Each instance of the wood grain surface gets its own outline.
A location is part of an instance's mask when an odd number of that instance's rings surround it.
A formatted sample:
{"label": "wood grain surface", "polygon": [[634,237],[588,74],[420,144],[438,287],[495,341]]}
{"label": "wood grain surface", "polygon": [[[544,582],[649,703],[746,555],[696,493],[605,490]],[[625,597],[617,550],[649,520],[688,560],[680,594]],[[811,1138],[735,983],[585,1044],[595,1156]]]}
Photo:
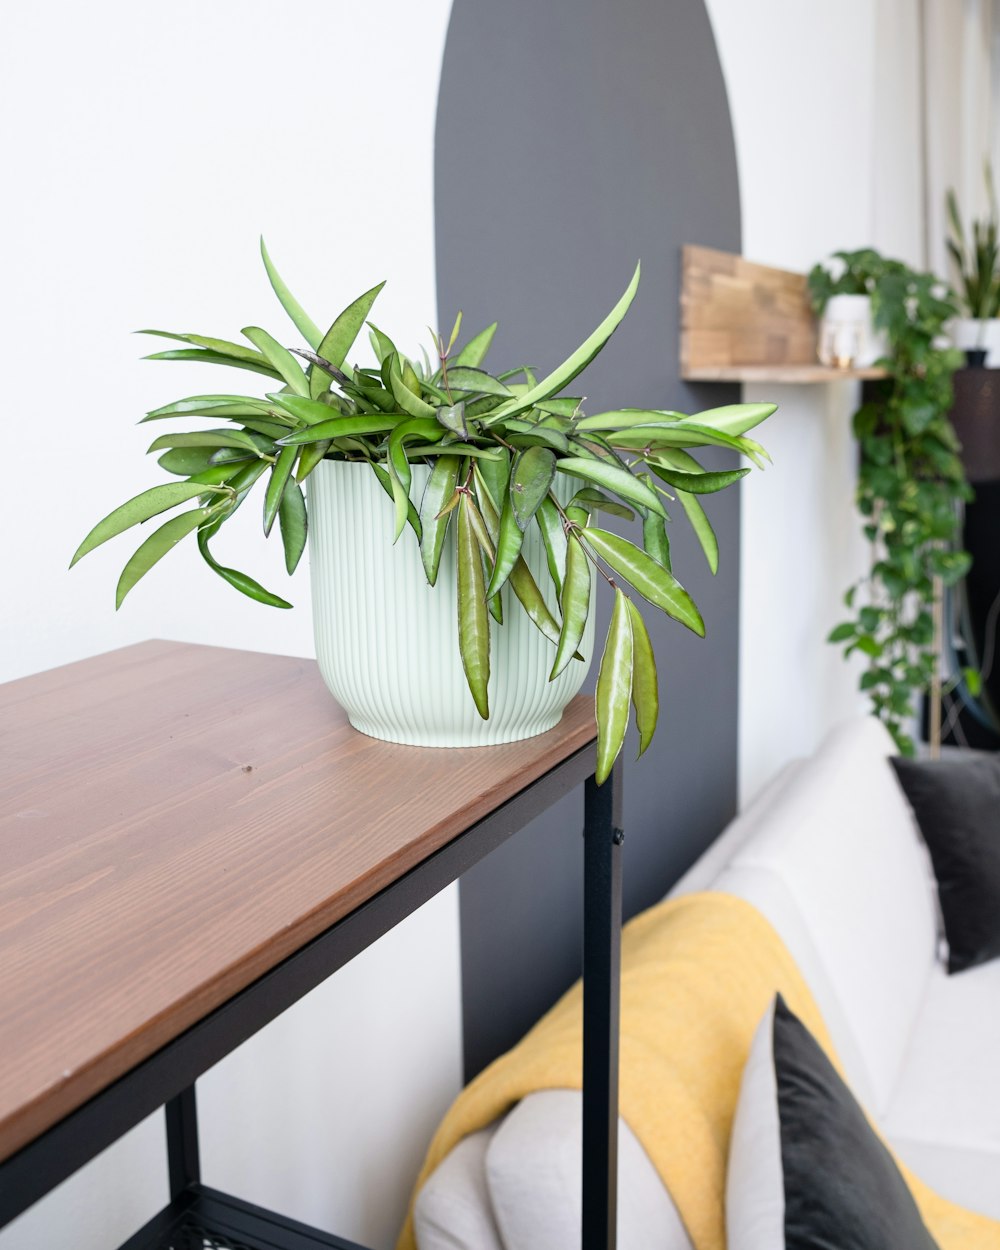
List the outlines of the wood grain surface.
{"label": "wood grain surface", "polygon": [[0,1159],[6,1157],[596,736],[592,699],[580,695],[570,704],[560,725],[544,735],[508,746],[441,750],[390,745],[357,734],[323,685],[314,661],[153,641],[0,686]]}

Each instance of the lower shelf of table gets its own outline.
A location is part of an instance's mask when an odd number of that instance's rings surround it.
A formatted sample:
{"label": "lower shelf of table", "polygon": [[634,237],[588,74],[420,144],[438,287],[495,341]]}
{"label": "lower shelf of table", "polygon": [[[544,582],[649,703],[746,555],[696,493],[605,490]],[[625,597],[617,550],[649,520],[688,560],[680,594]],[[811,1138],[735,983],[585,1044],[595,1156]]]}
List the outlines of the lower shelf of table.
{"label": "lower shelf of table", "polygon": [[360,1246],[201,1185],[190,1187],[122,1246],[120,1250],[321,1250],[365,1250]]}

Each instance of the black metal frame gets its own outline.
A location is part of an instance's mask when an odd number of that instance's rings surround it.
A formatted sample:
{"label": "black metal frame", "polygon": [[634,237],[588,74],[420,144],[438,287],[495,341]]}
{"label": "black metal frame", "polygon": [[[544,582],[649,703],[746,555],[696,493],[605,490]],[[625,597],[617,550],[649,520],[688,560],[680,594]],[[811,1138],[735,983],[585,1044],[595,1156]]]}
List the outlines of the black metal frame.
{"label": "black metal frame", "polygon": [[[359,1250],[356,1246],[201,1186],[194,1084],[197,1078],[581,782],[585,782],[583,1197],[582,1250],[614,1250],[616,1227],[619,961],[621,920],[621,765],[601,788],[594,781],[595,746],[591,743],[565,760],[143,1062],[0,1165],[0,1229],[157,1108],[165,1108],[171,1203],[121,1250],[144,1250],[173,1244],[172,1234],[189,1218],[220,1231],[222,1245],[235,1238],[234,1244],[301,1250],[314,1246]],[[233,1231],[218,1223],[225,1212]]]}

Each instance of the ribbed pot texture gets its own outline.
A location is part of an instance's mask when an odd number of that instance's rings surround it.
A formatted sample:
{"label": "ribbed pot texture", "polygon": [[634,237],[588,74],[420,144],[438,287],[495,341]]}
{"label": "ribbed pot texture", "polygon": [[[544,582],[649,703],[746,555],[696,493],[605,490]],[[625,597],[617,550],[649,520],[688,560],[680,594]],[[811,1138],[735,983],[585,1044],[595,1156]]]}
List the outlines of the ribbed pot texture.
{"label": "ribbed pot texture", "polygon": [[[355,728],[372,737],[402,744],[445,747],[491,745],[519,740],[543,733],[557,724],[567,703],[579,690],[589,668],[593,647],[593,605],[580,652],[585,659],[572,662],[555,681],[548,681],[555,650],[528,619],[508,586],[502,590],[504,625],[491,620],[489,720],[480,717],[467,686],[459,652],[454,524],[449,529],[435,588],[427,584],[416,539],[409,526],[393,546],[393,506],[367,465],[324,459],[309,477],[309,541],[315,639],[318,663],[325,682]],[[534,525],[526,535],[523,553],[554,614],[558,614],[541,538]],[[416,465],[411,496],[418,501],[429,471],[425,466]]]}

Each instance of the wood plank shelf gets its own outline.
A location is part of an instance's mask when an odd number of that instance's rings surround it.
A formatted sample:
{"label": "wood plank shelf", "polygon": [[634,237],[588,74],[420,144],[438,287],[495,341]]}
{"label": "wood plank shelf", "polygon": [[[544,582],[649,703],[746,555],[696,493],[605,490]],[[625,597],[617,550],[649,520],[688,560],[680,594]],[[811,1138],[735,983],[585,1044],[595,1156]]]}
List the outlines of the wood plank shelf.
{"label": "wood plank shelf", "polygon": [[682,378],[689,381],[759,382],[781,384],[811,384],[886,377],[885,371],[877,368],[837,368],[819,363],[817,352],[817,322],[811,308],[806,275],[758,264],[734,254],[692,245],[683,247],[682,264],[680,357]]}
{"label": "wood plank shelf", "polygon": [[759,382],[781,384],[809,384],[858,380],[878,380],[888,376],[886,370],[874,367],[841,369],[820,364],[810,365],[749,365],[707,366],[686,371],[682,376],[689,381],[704,381]]}

